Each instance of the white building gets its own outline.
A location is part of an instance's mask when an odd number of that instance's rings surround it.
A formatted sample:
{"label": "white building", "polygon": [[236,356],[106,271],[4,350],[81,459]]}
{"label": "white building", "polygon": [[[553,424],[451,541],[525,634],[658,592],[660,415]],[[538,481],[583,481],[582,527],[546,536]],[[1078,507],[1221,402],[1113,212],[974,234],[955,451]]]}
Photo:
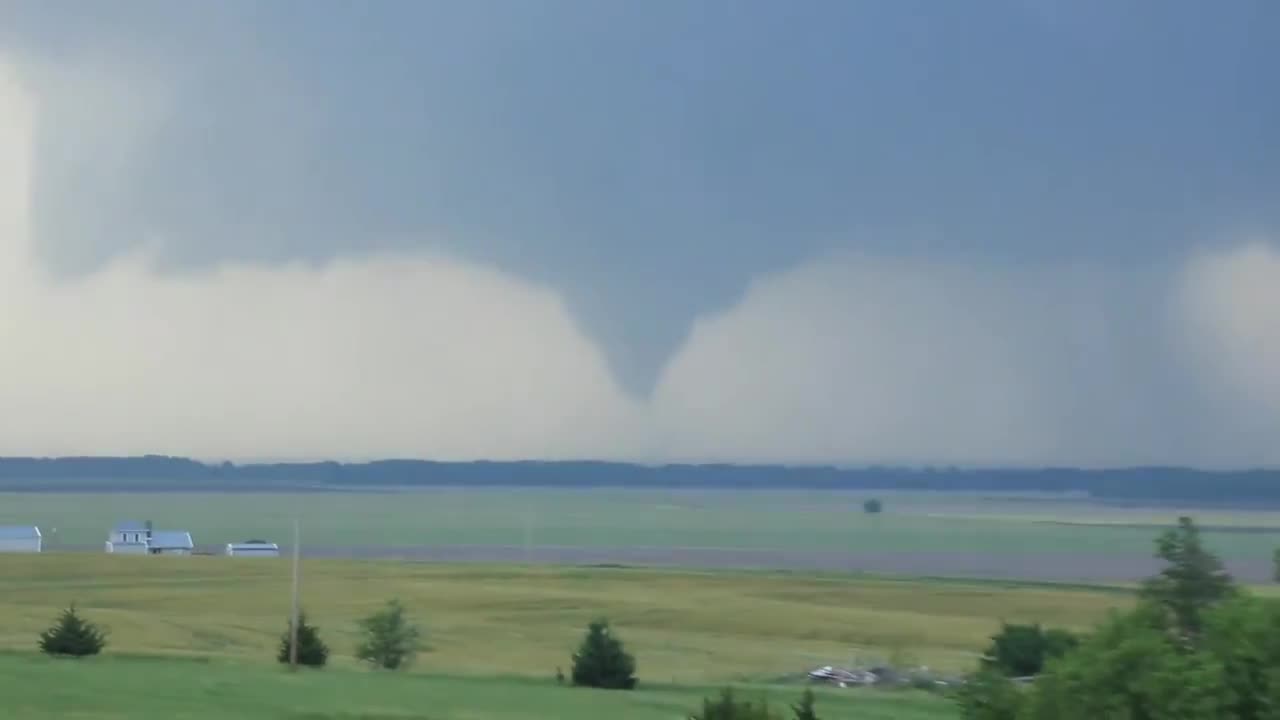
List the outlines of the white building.
{"label": "white building", "polygon": [[42,534],[37,526],[0,526],[0,552],[21,553],[42,552]]}
{"label": "white building", "polygon": [[148,546],[152,533],[151,523],[129,521],[118,524],[110,533],[105,546],[106,552],[120,554],[148,554]]}
{"label": "white building", "polygon": [[183,531],[153,531],[148,545],[150,554],[157,555],[191,555],[194,548],[193,540],[189,532]]}
{"label": "white building", "polygon": [[118,525],[112,530],[105,545],[106,552],[115,554],[192,555],[194,546],[191,536],[187,531],[153,531],[151,521],[143,522],[125,522]]}
{"label": "white building", "polygon": [[280,553],[279,548],[277,544],[263,541],[249,541],[242,543],[231,543],[226,545],[226,555],[240,557],[279,557]]}

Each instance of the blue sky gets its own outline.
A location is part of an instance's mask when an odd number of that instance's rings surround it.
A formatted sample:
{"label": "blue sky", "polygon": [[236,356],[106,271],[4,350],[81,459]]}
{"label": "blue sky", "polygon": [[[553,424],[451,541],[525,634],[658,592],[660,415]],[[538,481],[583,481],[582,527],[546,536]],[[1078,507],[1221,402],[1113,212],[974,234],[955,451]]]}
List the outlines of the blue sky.
{"label": "blue sky", "polygon": [[[30,176],[30,239],[40,266],[60,277],[84,277],[141,246],[156,245],[158,274],[179,276],[234,262],[265,266],[364,257],[383,251],[440,253],[552,289],[586,337],[604,353],[610,376],[634,402],[650,400],[699,321],[739,307],[759,283],[833,257],[868,257],[878,263],[974,267],[1019,278],[1089,269],[1122,298],[1107,307],[1109,333],[1130,336],[1151,332],[1145,277],[1203,252],[1224,252],[1280,226],[1279,6],[1266,0],[1134,2],[995,0],[980,3],[710,0],[696,2],[595,0],[430,2],[98,3],[21,0],[0,5],[0,43],[41,105]],[[119,108],[100,120],[96,92],[116,97]]]}

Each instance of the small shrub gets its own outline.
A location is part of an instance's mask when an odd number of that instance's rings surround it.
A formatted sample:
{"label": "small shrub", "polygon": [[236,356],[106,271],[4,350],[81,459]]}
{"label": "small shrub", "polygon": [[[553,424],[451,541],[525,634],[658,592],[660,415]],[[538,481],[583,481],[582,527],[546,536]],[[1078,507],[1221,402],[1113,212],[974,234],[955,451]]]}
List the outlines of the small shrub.
{"label": "small shrub", "polygon": [[724,688],[717,699],[704,698],[701,711],[692,715],[690,720],[780,720],[779,716],[771,710],[766,699],[762,699],[758,704],[748,700],[738,700],[731,688]]}
{"label": "small shrub", "polygon": [[1039,624],[1029,625],[1009,624],[1005,623],[998,634],[994,636],[983,658],[983,666],[1011,677],[1030,676],[1038,675],[1050,659],[1061,657],[1077,646],[1080,640],[1073,634],[1061,629],[1044,630]]}
{"label": "small shrub", "polygon": [[612,634],[607,620],[597,620],[589,624],[587,632],[572,660],[572,685],[606,689],[632,690],[636,684],[634,658],[625,651],[620,640]]}
{"label": "small shrub", "polygon": [[381,610],[360,621],[364,639],[356,649],[356,657],[378,668],[393,670],[408,666],[422,647],[419,628],[409,622],[399,600],[393,599]]}
{"label": "small shrub", "polygon": [[882,512],[883,508],[883,504],[881,500],[874,498],[866,500],[863,504],[864,512],[871,514],[878,514]]}
{"label": "small shrub", "polygon": [[[307,623],[305,613],[300,613],[297,633],[298,641],[297,661],[299,665],[318,668],[324,666],[327,662],[329,651],[324,642],[320,639],[318,628]],[[277,658],[281,664],[290,664],[291,636],[291,628],[287,627],[282,637]]]}
{"label": "small shrub", "polygon": [[1018,720],[1025,697],[1011,680],[997,672],[984,670],[969,677],[966,683],[959,688],[956,698],[962,720]]}
{"label": "small shrub", "polygon": [[799,704],[792,706],[794,720],[820,720],[815,710],[815,697],[811,689],[806,688],[802,696]]}
{"label": "small shrub", "polygon": [[43,652],[50,655],[80,657],[100,654],[106,644],[106,634],[96,625],[80,617],[73,604],[62,612],[56,624],[40,634],[39,647]]}

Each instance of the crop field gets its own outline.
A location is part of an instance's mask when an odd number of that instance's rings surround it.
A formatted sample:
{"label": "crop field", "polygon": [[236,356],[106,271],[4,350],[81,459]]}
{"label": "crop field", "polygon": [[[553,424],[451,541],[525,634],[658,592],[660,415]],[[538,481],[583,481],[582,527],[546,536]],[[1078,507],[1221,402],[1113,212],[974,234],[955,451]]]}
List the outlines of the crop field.
{"label": "crop field", "polygon": [[[335,646],[337,666],[354,666],[355,620],[394,596],[403,600],[428,628],[433,651],[423,657],[418,670],[458,675],[512,674],[548,678],[563,665],[587,622],[598,615],[610,618],[643,659],[650,679],[681,683],[764,680],[792,675],[817,665],[847,663],[857,655],[870,662],[900,652],[939,668],[968,668],[1001,618],[1086,628],[1112,608],[1130,604],[1131,594],[1117,589],[1032,586],[993,582],[902,580],[762,572],[442,565],[403,562],[312,559],[303,562],[303,606]],[[285,559],[206,557],[157,557],[50,553],[41,555],[0,555],[0,649],[31,649],[37,632],[48,625],[57,609],[74,602],[111,628],[116,652],[269,661],[288,615],[290,594],[289,562]]]}
{"label": "crop field", "polygon": [[609,564],[719,568],[761,568],[1085,582],[1129,582],[1153,572],[1152,539],[1181,514],[1192,514],[1205,529],[1207,540],[1240,578],[1261,583],[1271,575],[1270,554],[1280,542],[1280,511],[1123,507],[1061,497],[986,497],[973,494],[879,493],[887,509],[878,516],[862,512],[866,493],[836,492],[588,489],[433,489],[344,492],[249,493],[0,493],[0,524],[39,524],[48,548],[100,551],[108,529],[120,520],[153,520],[158,528],[191,530],[197,544],[212,551],[225,542],[262,538],[288,544],[295,515],[302,522],[304,554],[314,557],[398,558],[458,562]]}
{"label": "crop field", "polygon": [[[291,676],[273,661],[288,614],[290,585],[288,560],[203,557],[133,557],[78,553],[0,556],[0,698],[15,717],[356,718],[596,718],[603,709],[628,718],[682,718],[703,694],[729,683],[783,702],[794,700],[802,674],[816,665],[915,660],[948,671],[968,669],[1001,619],[1083,628],[1133,599],[1124,590],[967,581],[878,579],[771,572],[437,565],[389,561],[310,559],[303,562],[303,607],[332,648],[331,669]],[[636,693],[599,693],[558,687],[552,679],[557,667],[568,668],[570,655],[588,620],[607,616],[637,658],[643,689]],[[353,656],[358,620],[392,597],[399,598],[426,632],[428,649],[406,675],[391,676],[362,669]],[[904,692],[833,690],[823,694],[824,718],[952,718],[951,705],[937,697]],[[74,602],[85,616],[106,626],[111,637],[106,655],[86,661],[51,661],[35,655],[35,639],[62,607]]]}

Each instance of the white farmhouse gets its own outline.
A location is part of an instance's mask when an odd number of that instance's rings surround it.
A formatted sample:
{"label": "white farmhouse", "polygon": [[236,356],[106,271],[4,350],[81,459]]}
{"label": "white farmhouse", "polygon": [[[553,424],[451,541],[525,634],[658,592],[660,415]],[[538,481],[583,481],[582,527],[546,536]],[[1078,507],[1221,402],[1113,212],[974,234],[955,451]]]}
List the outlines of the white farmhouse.
{"label": "white farmhouse", "polygon": [[37,526],[0,526],[0,552],[23,553],[38,553],[42,551],[42,534]]}
{"label": "white farmhouse", "polygon": [[105,547],[105,552],[120,554],[147,554],[149,542],[152,534],[151,521],[141,522],[128,521],[120,523],[110,532]]}
{"label": "white farmhouse", "polygon": [[226,545],[226,555],[238,557],[279,557],[280,553],[278,544],[256,540],[252,540],[242,543],[231,543]]}

